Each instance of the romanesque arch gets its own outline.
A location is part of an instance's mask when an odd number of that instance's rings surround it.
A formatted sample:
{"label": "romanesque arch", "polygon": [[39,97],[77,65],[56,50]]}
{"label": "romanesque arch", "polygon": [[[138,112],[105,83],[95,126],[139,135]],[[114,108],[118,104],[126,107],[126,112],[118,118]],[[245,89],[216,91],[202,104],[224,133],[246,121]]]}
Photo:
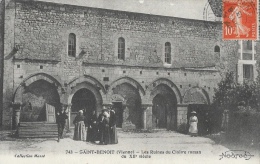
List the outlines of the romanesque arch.
{"label": "romanesque arch", "polygon": [[[28,76],[20,85],[19,85],[15,91],[13,98],[14,105],[15,104],[19,104],[19,107],[21,109],[20,122],[25,122],[46,121],[46,106],[48,105],[54,107],[57,111],[60,107],[60,98],[63,93],[63,89],[61,83],[55,78],[50,75],[43,73],[39,73]],[[17,105],[12,106],[15,107],[13,108],[18,107]]]}
{"label": "romanesque arch", "polygon": [[[145,94],[145,92],[143,88],[137,81],[132,78],[128,77],[122,77],[112,82],[108,93],[109,95],[112,99],[108,101],[113,102],[113,107],[115,108],[118,122],[117,125],[120,127],[125,128],[141,128],[142,124],[142,110],[141,106],[142,102],[142,98]],[[121,97],[121,102],[117,101],[117,97]]]}
{"label": "romanesque arch", "polygon": [[188,104],[208,104],[209,106],[210,102],[210,99],[208,93],[202,88],[198,87],[194,87],[190,89],[185,92],[183,96],[183,103]]}
{"label": "romanesque arch", "polygon": [[[146,92],[147,92],[151,93],[158,85],[163,84],[169,87],[170,91],[171,89],[176,96],[177,102],[177,103],[181,103],[182,101],[181,93],[180,92],[177,86],[170,80],[166,78],[160,78],[155,80],[147,86]],[[155,95],[150,95],[152,94],[148,95],[147,93],[147,96],[149,96],[149,102],[152,102]]]}
{"label": "romanesque arch", "polygon": [[110,93],[109,91],[110,95],[113,89],[114,88],[118,85],[125,83],[127,83],[131,85],[137,89],[140,94],[140,96],[144,96],[145,95],[145,91],[143,87],[141,86],[139,82],[138,82],[134,79],[130,77],[128,77],[124,76],[126,77],[121,77],[114,81],[110,84]]}
{"label": "romanesque arch", "polygon": [[76,116],[78,111],[80,110],[84,110],[84,114],[87,115],[89,115],[92,111],[101,112],[102,108],[103,101],[102,96],[100,91],[95,84],[89,83],[88,81],[85,81],[78,83],[74,86],[73,85],[69,85],[69,89],[68,104],[70,104],[71,105],[70,110],[70,115],[69,119],[70,121],[70,125],[72,125],[72,122]]}
{"label": "romanesque arch", "polygon": [[35,82],[39,80],[43,80],[48,82],[52,84],[57,88],[60,97],[64,89],[61,87],[63,87],[61,82],[62,81],[58,80],[52,76],[45,73],[35,73],[37,74],[33,74],[25,78],[19,85],[16,89],[13,96],[13,102],[21,102],[21,98],[22,94],[24,91],[26,87]]}
{"label": "romanesque arch", "polygon": [[72,87],[76,86],[78,83],[87,82],[95,86],[97,89],[102,91],[104,95],[105,93],[106,95],[106,90],[104,86],[95,78],[91,76],[87,75],[86,75],[79,77],[75,78],[68,83],[69,86]]}

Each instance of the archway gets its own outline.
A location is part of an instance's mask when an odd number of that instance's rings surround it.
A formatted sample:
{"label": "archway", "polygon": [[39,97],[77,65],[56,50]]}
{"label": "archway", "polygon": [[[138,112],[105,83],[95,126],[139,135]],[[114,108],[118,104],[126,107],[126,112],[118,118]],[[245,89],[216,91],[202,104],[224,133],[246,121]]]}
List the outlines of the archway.
{"label": "archway", "polygon": [[[122,124],[118,126],[124,128],[129,129],[129,128],[133,129],[134,128],[141,128],[142,124],[142,119],[141,102],[141,98],[138,90],[133,86],[128,83],[123,83],[121,84],[116,86],[113,90],[113,94],[117,94],[121,96],[124,100],[124,102],[113,102],[114,105],[117,111],[116,111],[118,119],[118,121],[122,122]],[[124,118],[119,118],[122,117]]]}
{"label": "archway", "polygon": [[46,81],[41,79],[33,82],[28,86],[25,86],[21,95],[22,109],[20,117],[20,122],[29,122],[42,121],[46,121],[46,106],[47,104],[53,107],[57,110],[60,108],[60,98],[59,94],[57,90],[57,86],[52,83]]}
{"label": "archway", "polygon": [[96,99],[94,93],[89,90],[85,88],[81,88],[83,89],[80,89],[73,95],[71,103],[72,103],[71,110],[71,125],[73,124],[73,120],[74,120],[79,110],[83,110],[85,116],[87,117],[91,115],[92,111],[96,111]]}
{"label": "archway", "polygon": [[152,110],[152,127],[162,129],[160,128],[171,130],[175,130],[177,126],[177,99],[175,94],[170,87],[165,84],[159,84],[159,85],[155,87],[151,93],[152,98],[153,96],[152,103],[153,103]]}
{"label": "archway", "polygon": [[199,119],[198,123],[199,135],[204,135],[208,134],[209,130],[210,122],[209,123],[210,117],[210,108],[209,103],[210,105],[210,100],[208,95],[206,91],[203,89],[198,87],[194,87],[190,89],[184,94],[183,102],[188,105],[187,120],[189,120],[192,111],[196,111],[198,119]]}

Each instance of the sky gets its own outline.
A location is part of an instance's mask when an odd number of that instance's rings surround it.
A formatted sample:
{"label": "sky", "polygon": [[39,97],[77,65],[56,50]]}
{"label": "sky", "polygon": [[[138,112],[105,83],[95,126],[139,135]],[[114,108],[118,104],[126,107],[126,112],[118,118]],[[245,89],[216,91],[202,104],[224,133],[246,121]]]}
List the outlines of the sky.
{"label": "sky", "polygon": [[[207,2],[207,0],[38,0],[41,1],[46,1],[60,3],[71,4],[75,4],[83,6],[102,8],[116,10],[126,11],[151,14],[167,16],[184,18],[193,19],[203,20],[203,11],[205,6]],[[212,12],[211,8],[210,11]]]}

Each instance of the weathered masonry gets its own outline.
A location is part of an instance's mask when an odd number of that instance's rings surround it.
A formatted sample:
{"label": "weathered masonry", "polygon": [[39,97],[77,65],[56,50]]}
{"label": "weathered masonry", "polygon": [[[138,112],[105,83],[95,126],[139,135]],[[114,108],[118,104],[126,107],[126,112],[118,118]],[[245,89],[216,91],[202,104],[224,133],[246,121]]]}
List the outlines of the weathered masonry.
{"label": "weathered masonry", "polygon": [[[11,128],[15,110],[21,109],[20,121],[33,122],[46,120],[45,109],[47,104],[52,105],[56,109],[60,109],[60,102],[68,104],[70,125],[78,110],[84,109],[88,115],[93,110],[100,112],[103,107],[113,103],[117,113],[118,127],[127,128],[163,128],[175,130],[182,124],[187,123],[187,110],[196,110],[196,108],[206,108],[212,101],[212,97],[217,83],[226,71],[237,71],[237,63],[241,75],[253,79],[256,75],[256,70],[253,76],[243,74],[244,63],[251,66],[245,66],[246,73],[255,70],[255,59],[243,57],[243,52],[241,48],[244,43],[235,41],[222,41],[222,31],[221,23],[144,14],[93,8],[82,6],[63,4],[59,1],[55,2],[12,0],[6,2],[5,33],[4,90],[2,116],[2,123],[4,127]],[[252,49],[247,51],[249,55],[256,51],[256,43],[247,43]],[[242,61],[250,59],[250,63]],[[243,76],[237,78],[243,81]]]}

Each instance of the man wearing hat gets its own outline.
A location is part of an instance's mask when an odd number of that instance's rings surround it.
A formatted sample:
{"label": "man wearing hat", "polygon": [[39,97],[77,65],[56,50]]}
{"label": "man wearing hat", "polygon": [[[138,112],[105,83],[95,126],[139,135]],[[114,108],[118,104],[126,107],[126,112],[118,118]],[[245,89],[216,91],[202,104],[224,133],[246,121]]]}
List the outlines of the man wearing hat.
{"label": "man wearing hat", "polygon": [[190,124],[189,131],[189,135],[190,133],[191,137],[195,137],[194,136],[196,137],[198,134],[198,130],[197,126],[198,122],[198,119],[196,115],[196,111],[192,111],[191,114],[189,121],[189,126]]}
{"label": "man wearing hat", "polygon": [[59,143],[60,139],[63,139],[63,132],[65,127],[66,121],[67,118],[68,120],[68,116],[66,112],[67,105],[66,104],[62,104],[61,109],[62,110],[58,111],[57,116],[58,132],[58,141]]}

